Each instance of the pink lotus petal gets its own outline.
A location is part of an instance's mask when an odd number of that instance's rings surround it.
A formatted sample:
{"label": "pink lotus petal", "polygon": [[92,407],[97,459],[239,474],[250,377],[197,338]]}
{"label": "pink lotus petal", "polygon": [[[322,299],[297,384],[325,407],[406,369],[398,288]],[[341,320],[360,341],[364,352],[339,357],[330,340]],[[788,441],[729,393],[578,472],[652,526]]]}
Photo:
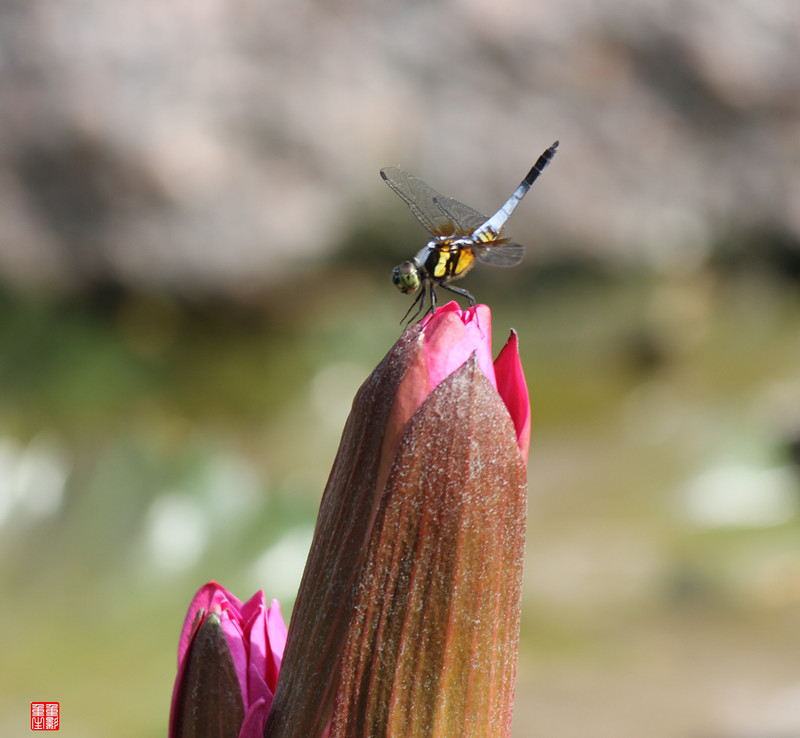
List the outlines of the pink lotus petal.
{"label": "pink lotus petal", "polygon": [[487,305],[479,305],[462,311],[456,302],[451,301],[423,320],[424,355],[429,381],[429,392],[433,390],[440,382],[465,363],[473,353],[476,353],[479,367],[488,378],[496,385],[491,352],[491,314]]}
{"label": "pink lotus petal", "polygon": [[488,306],[480,305],[462,311],[456,302],[451,301],[438,309],[409,330],[418,332],[406,353],[414,355],[409,358],[409,366],[394,395],[392,409],[385,429],[382,458],[387,461],[381,465],[376,488],[380,489],[388,474],[390,462],[408,422],[425,400],[436,387],[475,354],[480,368],[492,384],[496,386],[495,372],[491,352],[491,314]]}
{"label": "pink lotus petal", "polygon": [[527,463],[530,442],[531,422],[531,416],[528,390],[518,352],[518,341],[516,332],[512,330],[510,337],[498,356],[494,364],[498,391],[510,413],[517,433],[518,443],[523,460]]}
{"label": "pink lotus petal", "polygon": [[268,712],[271,705],[271,698],[268,702],[262,698],[249,706],[240,729],[238,738],[262,738]]}
{"label": "pink lotus petal", "polygon": [[227,642],[240,684],[241,692],[245,705],[249,704],[247,677],[249,654],[238,610],[227,608],[220,613],[221,626]]}
{"label": "pink lotus petal", "polygon": [[267,613],[266,626],[269,647],[268,652],[270,656],[267,661],[265,673],[267,683],[274,693],[277,683],[278,675],[284,651],[287,637],[287,628],[283,619],[278,599],[273,599]]}
{"label": "pink lotus petal", "polygon": [[245,606],[245,610],[250,610],[248,620],[245,624],[244,633],[245,640],[248,650],[247,675],[247,693],[246,704],[254,702],[259,699],[268,699],[271,704],[273,691],[268,688],[265,678],[268,660],[267,655],[266,610],[263,592],[259,591],[256,596],[257,600],[254,604],[258,609]]}
{"label": "pink lotus petal", "polygon": [[194,632],[193,628],[199,611],[209,613],[215,606],[221,609],[226,609],[231,606],[238,610],[243,605],[240,601],[223,587],[214,581],[210,581],[198,590],[189,607],[184,623],[179,642],[179,649],[178,654],[179,664],[183,662],[188,645]]}
{"label": "pink lotus petal", "polygon": [[269,709],[272,703],[286,637],[286,630],[277,601],[273,600],[268,611],[263,592],[259,591],[245,603],[215,582],[209,582],[200,589],[193,599],[186,617],[179,644],[179,667],[173,694],[170,722],[170,735],[174,735],[177,718],[178,700],[193,639],[199,627],[211,613],[215,613],[218,617],[236,672],[246,713],[240,734],[242,738],[261,738]]}

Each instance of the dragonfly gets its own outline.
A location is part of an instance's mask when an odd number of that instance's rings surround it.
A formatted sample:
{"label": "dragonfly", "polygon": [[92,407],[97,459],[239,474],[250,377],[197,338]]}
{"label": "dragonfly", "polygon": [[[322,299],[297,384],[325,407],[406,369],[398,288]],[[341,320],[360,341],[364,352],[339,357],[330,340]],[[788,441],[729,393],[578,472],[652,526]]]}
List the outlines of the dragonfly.
{"label": "dragonfly", "polygon": [[397,167],[388,167],[381,170],[381,177],[406,203],[416,218],[434,237],[409,261],[404,261],[393,269],[392,281],[399,291],[405,294],[419,293],[404,317],[402,322],[417,308],[409,322],[413,321],[424,309],[427,295],[429,305],[424,315],[436,312],[436,288],[440,287],[466,298],[473,307],[477,302],[466,289],[450,285],[453,280],[463,277],[478,261],[489,265],[510,267],[518,264],[524,256],[525,247],[502,236],[502,230],[511,214],[555,155],[560,142],[557,141],[544,151],[514,192],[497,212],[489,218],[457,200],[441,195],[419,178]]}

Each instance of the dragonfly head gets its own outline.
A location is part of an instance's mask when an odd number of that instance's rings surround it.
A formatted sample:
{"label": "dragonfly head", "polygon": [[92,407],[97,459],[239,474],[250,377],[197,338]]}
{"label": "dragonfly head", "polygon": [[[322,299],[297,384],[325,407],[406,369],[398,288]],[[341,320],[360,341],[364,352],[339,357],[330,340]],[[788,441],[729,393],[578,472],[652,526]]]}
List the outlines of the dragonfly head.
{"label": "dragonfly head", "polygon": [[414,262],[410,261],[405,261],[394,268],[392,280],[397,289],[405,294],[413,293],[419,288],[422,281],[420,270]]}

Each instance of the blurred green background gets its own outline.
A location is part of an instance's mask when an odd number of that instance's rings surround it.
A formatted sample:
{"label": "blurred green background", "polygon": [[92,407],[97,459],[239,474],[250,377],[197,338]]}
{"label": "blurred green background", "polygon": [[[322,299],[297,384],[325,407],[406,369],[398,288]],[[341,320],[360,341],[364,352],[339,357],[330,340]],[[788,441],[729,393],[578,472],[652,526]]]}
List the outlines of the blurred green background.
{"label": "blurred green background", "polygon": [[280,600],[288,622],[322,491],[354,392],[398,337],[410,298],[392,289],[390,269],[424,244],[423,230],[377,175],[380,166],[399,163],[449,195],[490,214],[500,205],[544,148],[560,137],[559,155],[513,216],[508,230],[529,249],[525,263],[512,271],[478,267],[462,284],[492,307],[496,352],[516,327],[533,408],[528,544],[514,737],[562,738],[786,738],[800,735],[800,118],[798,87],[800,16],[792,1],[711,6],[703,2],[564,4],[549,9],[521,2],[400,5],[281,3],[8,3],[0,11],[0,594],[0,736],[27,734],[30,701],[60,700],[63,736],[165,736],[180,627],[193,592],[213,577],[244,599],[260,588]]}

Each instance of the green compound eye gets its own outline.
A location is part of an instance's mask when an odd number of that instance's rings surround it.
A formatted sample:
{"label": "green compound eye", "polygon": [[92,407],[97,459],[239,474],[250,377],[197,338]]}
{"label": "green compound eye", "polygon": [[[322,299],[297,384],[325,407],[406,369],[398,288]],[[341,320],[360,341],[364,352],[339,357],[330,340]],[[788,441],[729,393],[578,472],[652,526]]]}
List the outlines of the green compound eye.
{"label": "green compound eye", "polygon": [[404,294],[408,294],[414,292],[419,288],[421,282],[419,270],[412,262],[406,261],[396,267],[393,272],[392,280],[397,289]]}

